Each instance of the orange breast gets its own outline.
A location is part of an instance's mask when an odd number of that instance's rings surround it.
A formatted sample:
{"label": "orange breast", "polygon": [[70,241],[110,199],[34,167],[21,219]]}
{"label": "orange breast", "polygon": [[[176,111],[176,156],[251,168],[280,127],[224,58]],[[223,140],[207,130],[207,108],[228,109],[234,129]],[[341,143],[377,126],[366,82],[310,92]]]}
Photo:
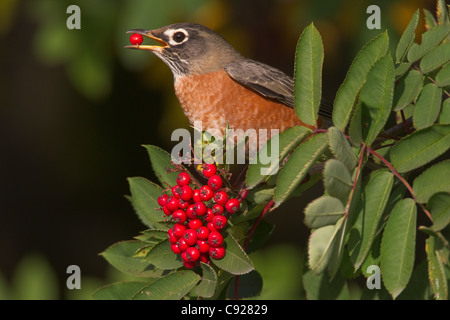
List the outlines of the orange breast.
{"label": "orange breast", "polygon": [[251,129],[277,129],[281,132],[290,127],[298,125],[306,126],[312,128],[299,120],[295,113],[294,109],[288,107],[282,104],[271,101],[264,98],[258,94],[244,87],[233,80],[222,70],[202,75],[196,75],[179,78],[175,82],[175,91],[185,114],[192,124],[196,121],[202,121],[203,130],[212,128],[222,130],[226,127],[227,121],[230,128],[246,130]]}

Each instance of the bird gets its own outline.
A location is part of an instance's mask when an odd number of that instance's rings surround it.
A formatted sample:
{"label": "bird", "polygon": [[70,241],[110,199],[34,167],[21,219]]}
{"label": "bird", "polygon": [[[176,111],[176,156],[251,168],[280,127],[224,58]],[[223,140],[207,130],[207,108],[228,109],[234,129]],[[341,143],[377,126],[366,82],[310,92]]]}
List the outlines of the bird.
{"label": "bird", "polygon": [[[191,124],[200,123],[205,130],[215,129],[223,132],[224,128],[239,129],[245,132],[252,130],[257,132],[261,129],[271,130],[275,129],[280,133],[293,126],[303,126],[313,130],[316,125],[303,123],[297,116],[294,109],[294,79],[278,69],[257,61],[244,57],[225,40],[222,36],[203,25],[192,23],[176,23],[160,28],[151,30],[141,29],[130,29],[127,33],[138,34],[156,41],[159,45],[144,45],[138,44],[125,46],[125,48],[150,51],[163,61],[172,71],[174,78],[174,85],[175,93],[186,116]],[[259,139],[259,146],[263,145],[267,139]],[[329,111],[321,111],[327,115]]]}

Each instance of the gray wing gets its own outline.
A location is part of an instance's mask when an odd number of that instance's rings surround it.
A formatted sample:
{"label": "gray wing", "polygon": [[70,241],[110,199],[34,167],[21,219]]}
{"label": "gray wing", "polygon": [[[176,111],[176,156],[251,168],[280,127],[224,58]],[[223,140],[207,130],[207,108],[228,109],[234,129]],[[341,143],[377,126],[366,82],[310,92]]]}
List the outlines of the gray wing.
{"label": "gray wing", "polygon": [[287,106],[293,108],[294,106],[294,84],[293,79],[281,71],[277,69],[256,61],[248,59],[244,59],[228,63],[225,67],[225,71],[233,80],[254,91],[266,98],[274,100]]}

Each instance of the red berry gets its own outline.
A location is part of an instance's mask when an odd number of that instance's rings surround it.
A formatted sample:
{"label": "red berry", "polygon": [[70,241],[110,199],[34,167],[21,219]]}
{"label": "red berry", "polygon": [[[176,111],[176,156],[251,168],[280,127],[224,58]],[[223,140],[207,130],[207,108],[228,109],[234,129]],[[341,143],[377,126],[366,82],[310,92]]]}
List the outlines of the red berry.
{"label": "red berry", "polygon": [[207,240],[210,233],[210,231],[207,227],[203,226],[200,227],[196,229],[197,234],[197,238],[201,240]]}
{"label": "red berry", "polygon": [[183,237],[188,245],[191,246],[195,245],[197,241],[198,240],[196,231],[192,229],[188,229],[184,231]]}
{"label": "red berry", "polygon": [[204,219],[205,222],[211,222],[214,216],[213,210],[209,208],[208,208],[205,216]]}
{"label": "red berry", "polygon": [[217,168],[215,164],[203,164],[203,175],[207,178],[209,178],[216,174]]}
{"label": "red berry", "polygon": [[171,244],[171,250],[176,254],[180,254],[181,252],[180,248],[179,248],[178,244],[174,243],[176,244]]}
{"label": "red berry", "polygon": [[211,258],[216,259],[222,259],[225,255],[226,252],[224,247],[211,247],[209,251],[209,254]]}
{"label": "red berry", "polygon": [[195,267],[196,265],[196,263],[195,262],[191,262],[186,260],[183,260],[183,264],[185,267],[190,269]]}
{"label": "red berry", "polygon": [[207,225],[207,227],[210,231],[211,232],[217,231],[215,228],[213,223],[212,222],[208,222]]}
{"label": "red berry", "polygon": [[214,196],[214,192],[211,187],[207,186],[209,185],[205,185],[200,188],[199,198],[200,196],[201,201],[209,201]]}
{"label": "red berry", "polygon": [[208,239],[208,244],[212,247],[218,247],[222,245],[223,241],[223,236],[217,231],[213,231],[209,234]]}
{"label": "red berry", "polygon": [[157,200],[158,204],[162,207],[164,206],[168,198],[169,198],[167,194],[163,194],[159,196]]}
{"label": "red berry", "polygon": [[201,220],[199,219],[191,219],[188,224],[190,229],[192,229],[196,230],[203,226],[203,224]]}
{"label": "red berry", "polygon": [[194,189],[193,191],[192,198],[194,202],[198,202],[203,201],[200,198],[200,190],[198,189]]}
{"label": "red berry", "polygon": [[199,261],[204,263],[208,263],[210,262],[209,255],[206,253],[201,253]]}
{"label": "red berry", "polygon": [[205,215],[207,211],[207,209],[206,205],[202,202],[196,202],[194,205],[193,210],[196,215],[199,216]]}
{"label": "red berry", "polygon": [[200,253],[208,253],[210,248],[210,246],[207,241],[203,240],[198,240],[196,245]]}
{"label": "red berry", "polygon": [[222,215],[224,211],[224,210],[223,206],[219,204],[215,204],[212,208],[212,211],[214,215]]}
{"label": "red berry", "polygon": [[221,177],[218,175],[212,175],[208,180],[208,186],[212,188],[215,191],[219,190],[222,186],[223,185],[223,181]]}
{"label": "red berry", "polygon": [[173,244],[177,243],[178,239],[173,233],[173,231],[174,230],[170,229],[168,231],[168,239],[171,244]]}
{"label": "red berry", "polygon": [[176,197],[169,197],[166,202],[165,205],[169,211],[170,210],[172,212],[176,211],[179,207],[178,200]]}
{"label": "red berry", "polygon": [[170,216],[172,214],[172,210],[171,212],[165,205],[163,208],[163,210],[164,214],[168,216]]}
{"label": "red berry", "polygon": [[228,220],[225,216],[221,215],[217,215],[213,217],[212,223],[216,230],[220,230],[226,226]]}
{"label": "red berry", "polygon": [[180,198],[179,200],[178,198],[178,203],[179,209],[183,209],[183,210],[187,209],[190,205],[191,203],[188,201],[184,201],[184,200]]}
{"label": "red berry", "polygon": [[224,191],[217,191],[214,195],[214,201],[219,205],[224,205],[226,204],[228,200],[228,196],[226,192]]}
{"label": "red berry", "polygon": [[176,185],[171,188],[171,189],[173,196],[177,198],[178,199],[179,199],[182,193],[182,188],[180,186]]}
{"label": "red berry", "polygon": [[188,261],[193,262],[197,261],[200,257],[200,253],[198,249],[194,247],[189,247],[185,252],[187,260]]}
{"label": "red berry", "polygon": [[189,206],[186,210],[187,217],[190,219],[196,219],[197,217],[197,215],[194,210],[195,205],[193,204],[191,205],[189,205]]}
{"label": "red berry", "polygon": [[240,206],[240,202],[237,199],[233,198],[231,199],[229,199],[227,203],[225,204],[225,208],[230,214],[234,213],[238,211]]}
{"label": "red berry", "polygon": [[185,186],[190,184],[191,180],[191,179],[188,173],[184,172],[181,172],[177,177],[177,184],[180,186]]}
{"label": "red berry", "polygon": [[179,210],[174,211],[172,215],[173,218],[175,222],[180,224],[185,222],[187,220],[187,216],[185,211],[181,209],[177,209]]}
{"label": "red berry", "polygon": [[141,45],[143,41],[143,36],[139,34],[132,34],[129,39],[131,44],[134,45]]}
{"label": "red berry", "polygon": [[181,237],[178,241],[177,243],[181,252],[187,251],[186,250],[187,248],[191,246],[187,244],[185,238]]}
{"label": "red berry", "polygon": [[172,230],[174,236],[178,239],[182,237],[186,228],[183,224],[176,223],[170,230]]}
{"label": "red berry", "polygon": [[183,186],[181,188],[182,193],[181,191],[180,197],[182,200],[187,201],[191,200],[192,196],[193,196],[193,192],[191,187],[187,185]]}

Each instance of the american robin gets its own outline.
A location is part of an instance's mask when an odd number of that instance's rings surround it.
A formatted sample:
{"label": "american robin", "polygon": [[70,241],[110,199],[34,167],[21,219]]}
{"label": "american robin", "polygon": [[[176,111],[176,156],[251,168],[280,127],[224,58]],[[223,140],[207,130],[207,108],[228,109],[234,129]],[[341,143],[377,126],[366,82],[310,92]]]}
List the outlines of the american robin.
{"label": "american robin", "polygon": [[151,51],[168,65],[173,73],[175,92],[184,112],[191,124],[200,120],[204,129],[216,129],[223,130],[228,124],[228,128],[245,130],[277,129],[281,132],[292,126],[299,126],[314,127],[299,120],[294,110],[294,83],[292,78],[276,68],[267,65],[244,57],[219,35],[203,25],[188,23],[179,23],[153,30],[134,29],[127,32],[139,34],[157,41],[161,45],[130,45],[125,48],[145,50]]}

